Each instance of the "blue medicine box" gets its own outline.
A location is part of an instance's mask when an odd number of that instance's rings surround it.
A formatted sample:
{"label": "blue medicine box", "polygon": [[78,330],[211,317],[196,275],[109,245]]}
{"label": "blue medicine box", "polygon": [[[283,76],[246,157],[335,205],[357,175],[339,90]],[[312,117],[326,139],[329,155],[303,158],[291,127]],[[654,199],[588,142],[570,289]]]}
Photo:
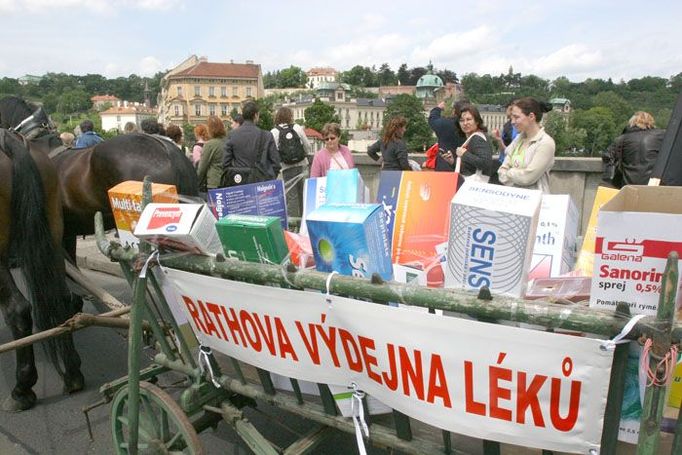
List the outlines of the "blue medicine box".
{"label": "blue medicine box", "polygon": [[392,280],[391,245],[381,204],[350,204],[328,203],[318,208],[308,216],[307,223],[317,270],[328,272],[335,271],[344,275],[367,278],[376,272],[385,280]]}

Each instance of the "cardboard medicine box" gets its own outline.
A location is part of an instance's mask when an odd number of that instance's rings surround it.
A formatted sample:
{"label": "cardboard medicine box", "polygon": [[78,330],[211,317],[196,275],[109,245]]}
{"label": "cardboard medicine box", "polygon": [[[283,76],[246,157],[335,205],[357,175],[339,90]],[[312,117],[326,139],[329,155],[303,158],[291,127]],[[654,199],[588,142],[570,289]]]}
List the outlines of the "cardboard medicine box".
{"label": "cardboard medicine box", "polygon": [[[626,186],[608,202],[602,206],[598,216],[590,302],[590,307],[614,309],[619,302],[628,303],[632,314],[656,315],[662,279],[668,255],[671,251],[682,252],[682,187]],[[678,291],[678,309],[681,298]]]}
{"label": "cardboard medicine box", "polygon": [[450,232],[445,269],[445,287],[469,289],[478,289],[487,285],[493,292],[522,298],[525,293],[528,271],[534,243],[542,196],[541,191],[465,181],[452,200]]}
{"label": "cardboard medicine box", "polygon": [[[115,186],[108,190],[108,195],[119,237],[120,243],[124,246],[135,246],[139,243],[139,239],[133,234],[139,220],[142,209],[142,194],[143,182],[139,181],[125,181]],[[178,203],[177,191],[174,185],[158,184],[152,184],[152,202],[167,203]]]}
{"label": "cardboard medicine box", "polygon": [[209,204],[216,218],[220,219],[228,215],[248,215],[271,216],[279,217],[283,229],[287,229],[287,212],[284,185],[282,179],[235,186],[231,187],[208,190]]}
{"label": "cardboard medicine box", "polygon": [[531,279],[537,278],[554,277],[564,274],[572,270],[575,262],[576,239],[578,227],[578,212],[569,195],[555,195],[543,194],[542,200],[529,275]]}
{"label": "cardboard medicine box", "polygon": [[307,236],[307,227],[306,220],[308,215],[326,202],[326,177],[319,177],[317,178],[309,178],[305,180],[303,194],[303,211],[300,230],[299,233]]}
{"label": "cardboard medicine box", "polygon": [[406,264],[416,261],[428,260],[437,256],[436,246],[447,241],[449,230],[451,201],[457,190],[458,177],[457,173],[433,173],[389,171],[381,172],[377,201],[382,204],[387,220],[388,231],[392,241],[392,259],[395,264]]}
{"label": "cardboard medicine box", "polygon": [[216,228],[226,256],[248,262],[270,263],[279,264],[285,259],[289,251],[285,240],[279,217],[272,217],[241,215],[229,215],[216,222]]}
{"label": "cardboard medicine box", "polygon": [[335,271],[343,275],[370,278],[375,271],[385,280],[392,280],[392,268],[389,238],[382,208],[380,204],[325,204],[310,214],[307,221],[309,233],[317,270],[327,272]]}
{"label": "cardboard medicine box", "polygon": [[207,255],[220,253],[222,249],[215,227],[216,219],[206,204],[176,204],[152,203],[147,205],[141,215],[134,233],[137,237],[158,245],[174,250]]}
{"label": "cardboard medicine box", "polygon": [[327,203],[370,203],[369,191],[364,182],[357,168],[352,169],[346,169],[342,170],[336,169],[328,171],[326,177],[326,197],[325,199]]}

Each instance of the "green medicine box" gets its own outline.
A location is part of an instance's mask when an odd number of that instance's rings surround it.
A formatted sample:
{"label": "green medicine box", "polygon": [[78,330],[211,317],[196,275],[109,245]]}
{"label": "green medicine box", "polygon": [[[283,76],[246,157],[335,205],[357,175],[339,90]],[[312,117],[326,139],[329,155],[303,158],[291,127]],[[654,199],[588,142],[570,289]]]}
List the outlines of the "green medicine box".
{"label": "green medicine box", "polygon": [[244,261],[253,262],[280,264],[289,253],[279,217],[241,215],[229,215],[216,222],[215,226],[226,256]]}

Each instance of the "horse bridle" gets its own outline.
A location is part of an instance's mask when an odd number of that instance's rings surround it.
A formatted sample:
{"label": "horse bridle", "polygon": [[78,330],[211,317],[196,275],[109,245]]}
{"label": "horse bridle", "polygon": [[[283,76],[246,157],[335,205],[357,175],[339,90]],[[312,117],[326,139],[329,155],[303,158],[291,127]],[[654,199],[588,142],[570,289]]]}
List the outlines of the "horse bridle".
{"label": "horse bridle", "polygon": [[41,132],[45,131],[48,133],[56,132],[56,128],[49,117],[44,111],[42,107],[39,107],[36,111],[21,121],[16,127],[10,128],[10,130],[19,134],[28,140],[32,140],[41,135]]}

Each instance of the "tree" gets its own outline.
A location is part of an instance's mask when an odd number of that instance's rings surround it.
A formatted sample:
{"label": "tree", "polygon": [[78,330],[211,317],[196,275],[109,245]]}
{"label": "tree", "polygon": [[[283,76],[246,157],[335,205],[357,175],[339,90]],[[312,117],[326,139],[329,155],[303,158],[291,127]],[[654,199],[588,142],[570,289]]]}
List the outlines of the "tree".
{"label": "tree", "polygon": [[584,145],[586,137],[586,133],[584,129],[571,127],[565,115],[555,111],[547,113],[544,117],[543,124],[546,131],[554,140],[556,145],[556,154],[559,156],[574,155],[576,151],[582,149]]}
{"label": "tree", "polygon": [[291,65],[289,68],[281,70],[279,73],[278,83],[278,87],[283,88],[295,88],[306,87],[307,77],[304,71],[299,67]]}
{"label": "tree", "polygon": [[321,131],[324,125],[331,122],[340,123],[340,121],[333,106],[323,102],[318,98],[316,98],[312,105],[304,110],[305,125],[317,131]]}
{"label": "tree", "polygon": [[411,85],[409,84],[410,78],[410,74],[407,68],[407,64],[403,63],[404,64],[401,64],[397,72],[397,76],[398,80],[401,85]]}
{"label": "tree", "polygon": [[65,92],[59,99],[57,106],[57,111],[63,114],[68,114],[87,111],[90,107],[91,103],[90,98],[86,92],[81,89],[76,89]]}
{"label": "tree", "polygon": [[377,79],[372,69],[368,67],[364,67],[360,65],[356,65],[348,71],[341,73],[341,81],[350,85],[360,87],[373,87],[377,85],[376,81]]}
{"label": "tree", "polygon": [[418,151],[422,151],[434,142],[433,134],[423,113],[423,107],[422,103],[416,96],[405,94],[401,94],[394,97],[386,109],[383,121],[385,127],[392,118],[399,115],[405,117],[407,121],[407,126],[404,138],[408,146],[408,150]]}
{"label": "tree", "polygon": [[257,125],[259,128],[269,131],[274,127],[273,105],[272,98],[266,97],[255,100],[256,103],[259,109],[259,119]]}
{"label": "tree", "polygon": [[182,127],[184,139],[184,145],[191,149],[196,142],[196,137],[194,133],[194,125],[187,123],[183,123]]}
{"label": "tree", "polygon": [[452,83],[457,83],[460,81],[459,80],[456,73],[447,69],[445,69],[437,72],[436,73],[443,81],[445,83],[451,82]]}
{"label": "tree", "polygon": [[397,77],[395,73],[391,69],[388,63],[383,63],[380,67],[377,76],[377,82],[379,86],[386,86],[395,85],[397,82]]}
{"label": "tree", "polygon": [[620,127],[624,127],[627,121],[633,112],[632,106],[620,95],[619,95],[613,91],[607,91],[596,94],[593,98],[593,104],[595,107],[599,106],[609,108],[613,113],[616,126]]}
{"label": "tree", "polygon": [[605,150],[612,141],[616,135],[617,131],[614,113],[608,108],[600,106],[594,107],[586,111],[580,110],[574,111],[572,119],[571,126],[577,129],[583,129],[586,134],[584,146],[587,153],[591,156],[597,155],[600,152]]}

